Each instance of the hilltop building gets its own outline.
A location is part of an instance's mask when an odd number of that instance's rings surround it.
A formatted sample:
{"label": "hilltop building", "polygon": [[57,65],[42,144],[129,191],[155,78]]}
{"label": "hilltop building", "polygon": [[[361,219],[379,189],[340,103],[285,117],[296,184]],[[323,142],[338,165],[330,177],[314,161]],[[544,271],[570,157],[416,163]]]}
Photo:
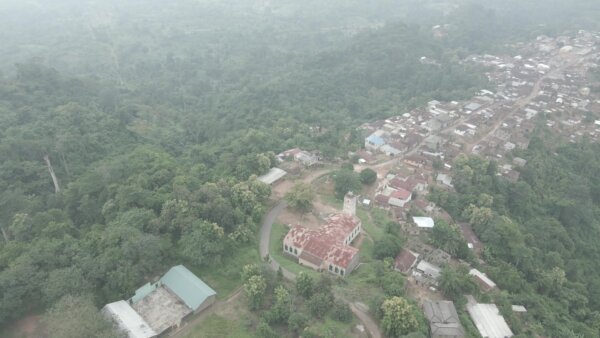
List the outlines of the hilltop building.
{"label": "hilltop building", "polygon": [[344,198],[343,211],[329,216],[324,225],[317,229],[310,229],[299,225],[292,227],[285,237],[283,243],[284,252],[296,258],[299,264],[308,266],[318,271],[326,270],[333,274],[344,276],[348,274],[358,265],[359,259],[358,250],[350,245],[361,231],[361,221],[356,215],[356,208],[357,196],[350,192]]}

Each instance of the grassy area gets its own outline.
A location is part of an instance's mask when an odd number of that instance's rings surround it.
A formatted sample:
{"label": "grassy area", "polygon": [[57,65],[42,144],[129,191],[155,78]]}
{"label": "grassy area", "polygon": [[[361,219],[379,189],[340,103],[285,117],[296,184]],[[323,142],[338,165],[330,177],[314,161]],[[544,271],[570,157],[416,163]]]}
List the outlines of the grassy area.
{"label": "grassy area", "polygon": [[351,331],[355,324],[353,320],[352,324],[339,322],[328,317],[322,321],[316,321],[312,323],[308,330],[313,333],[317,334],[321,337],[325,336],[332,337],[353,337],[358,336]]}
{"label": "grassy area", "polygon": [[250,331],[243,325],[242,321],[236,318],[225,318],[215,314],[210,314],[200,325],[196,325],[189,334],[184,337],[191,338],[227,338],[231,337],[242,338],[252,338],[254,337]]}
{"label": "grassy area", "polygon": [[357,209],[357,216],[361,219],[363,228],[370,236],[374,241],[378,240],[382,238],[384,234],[384,230],[376,225],[372,220],[367,211],[361,209]]}
{"label": "grassy area", "polygon": [[259,263],[260,259],[256,243],[253,242],[243,247],[236,249],[232,255],[228,256],[217,266],[211,266],[198,268],[193,266],[191,270],[202,279],[216,291],[218,299],[225,299],[242,285],[240,274],[244,265],[255,263]]}
{"label": "grassy area", "polygon": [[278,223],[274,223],[272,229],[270,238],[269,249],[270,255],[284,268],[295,274],[297,274],[302,271],[307,273],[315,277],[319,276],[319,273],[309,268],[301,266],[283,253],[282,242],[283,244],[283,238],[287,232],[288,228],[282,224]]}
{"label": "grassy area", "polygon": [[333,195],[331,194],[325,194],[321,193],[319,195],[323,203],[331,206],[338,210],[342,210],[343,206],[343,201],[338,199]]}

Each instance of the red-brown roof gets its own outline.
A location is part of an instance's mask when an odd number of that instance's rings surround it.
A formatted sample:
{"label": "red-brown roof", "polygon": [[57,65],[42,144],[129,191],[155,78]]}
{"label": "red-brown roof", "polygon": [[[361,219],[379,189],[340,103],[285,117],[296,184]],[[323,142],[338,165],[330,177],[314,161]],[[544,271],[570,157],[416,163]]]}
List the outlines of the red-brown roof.
{"label": "red-brown roof", "polygon": [[390,194],[390,197],[402,200],[408,200],[411,196],[411,192],[407,190],[400,188]]}
{"label": "red-brown roof", "polygon": [[397,257],[396,256],[394,267],[397,270],[403,273],[407,273],[409,270],[415,263],[418,257],[418,254],[416,254],[407,249],[403,249]]}
{"label": "red-brown roof", "polygon": [[358,254],[359,250],[351,246],[337,244],[330,248],[332,249],[328,253],[326,260],[330,261],[334,264],[338,266],[343,268],[347,268],[350,263],[357,254]]}
{"label": "red-brown roof", "polygon": [[387,205],[389,201],[390,196],[384,196],[386,195],[378,194],[380,195],[376,195],[375,198],[376,203],[377,203],[381,205]]}
{"label": "red-brown roof", "polygon": [[315,230],[308,229],[301,226],[295,226],[290,230],[286,236],[286,241],[291,241],[295,247],[302,248],[302,252],[299,258],[320,266],[323,260],[331,262],[339,267],[346,268],[359,250],[343,243],[360,223],[360,221],[356,216],[352,216],[341,214],[334,214],[326,219],[326,224]]}

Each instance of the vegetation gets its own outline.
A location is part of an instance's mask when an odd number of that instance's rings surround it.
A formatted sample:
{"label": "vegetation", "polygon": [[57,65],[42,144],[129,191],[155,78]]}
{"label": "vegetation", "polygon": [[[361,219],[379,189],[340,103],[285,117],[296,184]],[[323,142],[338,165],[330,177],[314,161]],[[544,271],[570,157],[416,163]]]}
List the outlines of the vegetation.
{"label": "vegetation", "polygon": [[354,192],[358,193],[362,188],[360,180],[359,175],[353,171],[348,169],[342,169],[334,172],[334,186],[336,197],[341,200],[348,192]]}
{"label": "vegetation", "polygon": [[383,314],[381,324],[385,334],[391,337],[400,337],[417,329],[419,325],[416,312],[419,310],[416,307],[410,304],[406,299],[396,296],[389,299],[385,300],[381,306],[381,310]]}
{"label": "vegetation", "polygon": [[[119,0],[30,2],[7,0],[0,3],[2,40],[0,47],[0,308],[0,326],[34,311],[83,322],[82,328],[46,326],[52,336],[105,336],[103,321],[97,320],[97,309],[108,302],[129,298],[138,287],[156,278],[173,265],[183,263],[217,290],[220,298],[244,284],[251,303],[261,315],[267,303],[278,305],[256,328],[265,336],[285,331],[284,293],[262,269],[247,271],[244,279],[237,278],[244,265],[258,262],[255,239],[271,190],[255,178],[276,164],[275,152],[296,147],[318,150],[326,160],[345,161],[348,153],[362,148],[363,136],[355,127],[366,121],[400,114],[431,99],[459,101],[488,84],[483,69],[459,62],[468,53],[505,48],[505,42],[538,34],[598,26],[596,0],[581,0],[547,5],[547,1],[492,1],[483,5],[464,3],[446,8],[437,1],[381,1],[377,7],[367,1],[343,0],[298,2],[278,1],[267,5],[245,0],[219,1],[123,1]],[[471,222],[486,245],[487,271],[512,300],[517,298],[527,305],[535,322],[522,331],[559,336],[565,331],[596,337],[600,298],[598,235],[598,147],[584,143],[547,149],[539,138],[522,156],[530,161],[516,185],[496,178],[493,163],[466,157],[454,167],[457,195],[435,190],[431,196],[457,219]],[[366,262],[393,257],[403,243],[394,237],[398,230],[374,216],[369,223],[359,210],[364,226],[376,243],[365,241]],[[374,263],[357,270],[357,282],[374,293],[401,295],[402,282],[391,275],[387,264],[376,277]],[[291,330],[303,335],[301,311],[308,319],[308,305],[326,299],[313,278],[312,285],[288,296],[302,299],[287,320]],[[359,175],[348,166],[334,173],[337,198],[372,181],[374,174],[366,170]],[[440,228],[433,241],[460,256],[464,246],[451,226]],[[287,198],[300,210],[309,211],[312,193],[302,186]],[[344,319],[345,310],[334,305],[329,313],[314,312],[325,324]],[[448,22],[448,36],[441,40],[431,35],[431,26]],[[419,63],[422,56],[438,61],[436,65]],[[220,325],[220,318],[211,317],[211,324]],[[331,331],[317,326],[318,335]]]}
{"label": "vegetation", "polygon": [[[576,144],[566,144],[540,129],[532,139],[528,149],[516,154],[528,160],[528,164],[521,172],[521,178],[516,184],[500,178],[496,175],[495,164],[476,157],[463,157],[454,162],[455,194],[434,190],[429,197],[450,212],[455,218],[471,222],[475,231],[485,244],[484,258],[489,265],[487,272],[500,288],[508,292],[508,301],[525,305],[533,321],[528,325],[515,325],[517,333],[528,335],[562,335],[566,330],[585,337],[593,337],[599,334],[596,319],[600,310],[600,289],[598,267],[600,253],[596,244],[600,240],[599,221],[600,183],[597,173],[600,169],[600,145],[583,142]],[[441,288],[451,297],[469,288],[463,272],[445,269],[442,275]]]}
{"label": "vegetation", "polygon": [[373,170],[369,168],[364,168],[360,173],[360,182],[366,185],[371,185],[376,182],[377,178],[377,173]]}
{"label": "vegetation", "polygon": [[55,337],[75,338],[82,337],[117,338],[124,337],[124,335],[114,332],[112,324],[97,309],[90,298],[86,296],[73,296],[67,295],[58,301],[43,317],[43,322],[49,335]]}
{"label": "vegetation", "polygon": [[285,197],[287,201],[292,208],[297,210],[303,213],[309,212],[312,208],[312,202],[315,196],[314,190],[310,184],[302,183],[298,183],[287,193]]}

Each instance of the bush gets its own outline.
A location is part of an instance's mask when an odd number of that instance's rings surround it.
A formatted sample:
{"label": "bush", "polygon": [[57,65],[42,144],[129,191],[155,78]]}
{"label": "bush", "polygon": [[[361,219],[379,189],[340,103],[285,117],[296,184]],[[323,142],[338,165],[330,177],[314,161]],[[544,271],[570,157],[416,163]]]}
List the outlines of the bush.
{"label": "bush", "polygon": [[402,248],[401,241],[397,237],[388,234],[382,240],[375,241],[373,249],[373,254],[376,259],[383,259],[388,257],[395,258]]}
{"label": "bush", "polygon": [[340,301],[336,301],[333,305],[332,310],[332,315],[333,319],[334,319],[341,322],[348,323],[352,321],[352,312],[350,308],[347,304]]}
{"label": "bush", "polygon": [[301,312],[294,312],[289,316],[288,321],[288,328],[289,330],[297,333],[303,331],[307,324],[309,320],[308,316]]}

